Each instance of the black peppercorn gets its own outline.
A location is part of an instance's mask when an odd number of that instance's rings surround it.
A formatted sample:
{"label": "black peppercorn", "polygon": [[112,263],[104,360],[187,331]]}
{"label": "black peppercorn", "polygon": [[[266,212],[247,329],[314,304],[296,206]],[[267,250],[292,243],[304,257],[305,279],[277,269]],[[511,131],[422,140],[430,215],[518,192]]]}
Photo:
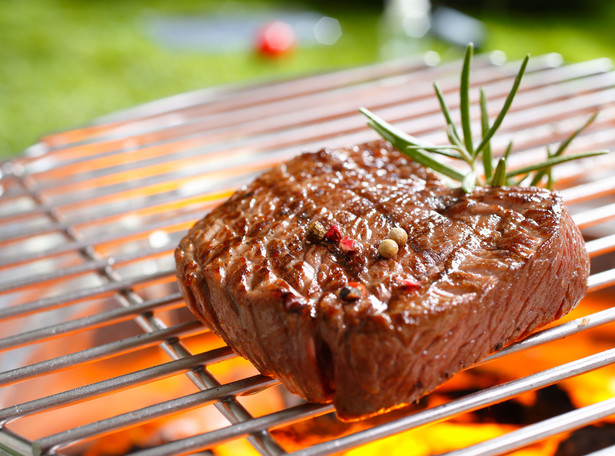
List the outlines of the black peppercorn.
{"label": "black peppercorn", "polygon": [[342,300],[347,301],[354,301],[359,300],[363,296],[365,289],[364,285],[356,282],[349,282],[348,285],[342,288],[339,295]]}

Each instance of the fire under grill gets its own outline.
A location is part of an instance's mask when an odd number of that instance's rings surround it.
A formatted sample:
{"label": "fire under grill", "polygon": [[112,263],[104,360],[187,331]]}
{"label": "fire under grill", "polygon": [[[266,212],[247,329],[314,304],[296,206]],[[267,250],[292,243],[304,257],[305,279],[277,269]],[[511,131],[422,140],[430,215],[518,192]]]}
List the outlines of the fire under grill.
{"label": "fire under grill", "polygon": [[[446,141],[441,114],[431,84],[437,79],[456,117],[459,61],[429,68],[415,61],[382,64],[276,82],[209,89],[164,99],[105,117],[86,127],[50,135],[0,169],[0,454],[166,455],[200,452],[204,454],[321,455],[347,451],[354,455],[401,451],[405,454],[493,455],[522,450],[524,454],[613,454],[615,450],[615,313],[612,286],[615,282],[615,155],[599,156],[555,169],[558,185],[584,235],[593,262],[588,295],[570,316],[455,376],[438,390],[406,409],[360,423],[346,424],[337,421],[331,406],[306,403],[286,391],[277,381],[260,374],[193,318],[184,307],[175,280],[172,252],[182,235],[197,219],[263,170],[302,151],[364,142],[376,137],[356,109],[362,105],[422,139],[438,143]],[[497,155],[514,136],[513,167],[544,158],[546,145],[559,143],[596,111],[601,115],[572,145],[572,150],[615,149],[615,73],[606,59],[564,65],[556,54],[532,58],[518,95],[493,147]],[[475,59],[472,84],[484,87],[494,113],[498,111],[518,69],[518,62],[496,64],[486,55]],[[478,107],[473,114],[479,130]]]}

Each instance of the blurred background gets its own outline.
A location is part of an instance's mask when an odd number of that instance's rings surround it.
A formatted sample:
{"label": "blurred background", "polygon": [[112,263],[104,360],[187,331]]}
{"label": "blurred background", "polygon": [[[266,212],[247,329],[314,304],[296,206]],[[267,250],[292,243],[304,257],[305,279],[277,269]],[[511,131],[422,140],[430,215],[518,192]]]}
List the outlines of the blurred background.
{"label": "blurred background", "polygon": [[460,57],[467,41],[475,42],[479,52],[503,51],[508,59],[517,59],[529,52],[533,55],[556,52],[569,62],[615,56],[615,2],[608,0],[402,0],[335,2],[329,0],[297,1],[151,0],[147,1],[3,0],[0,4],[0,160],[16,155],[45,134],[83,125],[99,116],[166,96],[212,86],[290,77],[402,58],[420,58],[431,64]]}

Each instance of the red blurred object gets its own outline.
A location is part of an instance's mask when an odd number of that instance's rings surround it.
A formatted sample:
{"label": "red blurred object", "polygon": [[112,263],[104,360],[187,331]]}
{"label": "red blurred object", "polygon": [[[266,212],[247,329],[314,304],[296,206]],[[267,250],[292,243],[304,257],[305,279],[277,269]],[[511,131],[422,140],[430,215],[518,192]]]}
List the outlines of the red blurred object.
{"label": "red blurred object", "polygon": [[280,21],[274,21],[263,26],[259,31],[257,37],[257,51],[262,55],[275,57],[287,54],[293,50],[297,42],[295,33],[292,27],[287,23]]}

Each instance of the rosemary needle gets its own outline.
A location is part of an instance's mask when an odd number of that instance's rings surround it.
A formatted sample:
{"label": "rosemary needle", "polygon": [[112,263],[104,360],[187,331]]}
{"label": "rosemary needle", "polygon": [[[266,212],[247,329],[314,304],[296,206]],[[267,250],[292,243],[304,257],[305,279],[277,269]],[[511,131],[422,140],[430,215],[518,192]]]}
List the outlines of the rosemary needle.
{"label": "rosemary needle", "polygon": [[[489,129],[490,129],[489,122],[487,104],[487,98],[485,92],[481,87],[480,94],[481,122],[482,134],[484,138]],[[492,153],[490,141],[487,141],[483,149],[482,156],[483,167],[485,175],[485,179],[487,180],[491,179],[493,173],[492,166]]]}
{"label": "rosemary needle", "polygon": [[471,157],[475,155],[473,147],[470,112],[469,91],[470,84],[469,80],[470,76],[470,67],[473,54],[473,46],[470,42],[466,49],[461,73],[460,88],[460,109],[462,128],[464,138],[464,142],[468,153]]}
{"label": "rosemary needle", "polygon": [[[574,132],[553,152],[547,149],[547,159],[543,162],[527,166],[511,171],[506,170],[507,159],[512,149],[512,140],[508,146],[503,157],[496,160],[492,154],[490,141],[502,123],[511,106],[525,72],[529,59],[529,55],[523,59],[510,91],[506,98],[500,111],[493,122],[489,121],[486,94],[480,89],[481,137],[478,146],[474,147],[471,125],[469,96],[470,84],[470,70],[473,53],[473,44],[467,46],[463,61],[460,79],[460,110],[462,139],[460,136],[438,84],[434,82],[434,89],[446,122],[446,132],[450,145],[437,145],[429,144],[403,132],[364,108],[359,109],[368,119],[368,125],[375,130],[401,152],[406,154],[419,163],[460,182],[463,189],[470,194],[477,185],[503,186],[508,185],[518,185],[533,173],[530,185],[538,185],[547,177],[546,187],[551,188],[553,181],[551,171],[553,166],[569,161],[608,153],[608,151],[593,151],[572,155],[563,155],[565,150],[572,141],[577,136],[595,120],[597,113],[593,114],[583,125]],[[432,154],[441,155],[466,162],[470,170],[464,173],[434,158]],[[484,174],[481,179],[476,166],[479,156],[482,163]]]}

